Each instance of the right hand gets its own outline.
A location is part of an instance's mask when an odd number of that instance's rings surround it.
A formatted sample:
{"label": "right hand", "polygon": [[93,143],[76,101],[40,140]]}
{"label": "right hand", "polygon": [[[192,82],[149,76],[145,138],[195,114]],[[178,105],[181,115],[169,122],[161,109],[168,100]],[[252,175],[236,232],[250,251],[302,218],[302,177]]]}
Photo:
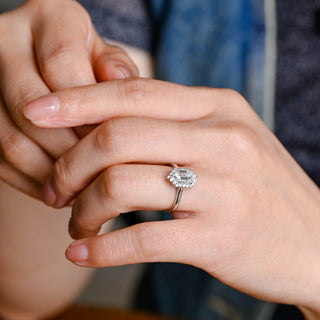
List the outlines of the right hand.
{"label": "right hand", "polygon": [[30,0],[16,10],[0,15],[0,178],[15,188],[36,198],[40,198],[42,187],[51,172],[54,161],[78,141],[84,130],[62,129],[42,129],[36,127],[23,117],[22,108],[32,100],[56,90],[95,83],[99,81],[113,80],[138,75],[137,67],[122,49],[106,44],[97,34],[87,13],[75,0]]}

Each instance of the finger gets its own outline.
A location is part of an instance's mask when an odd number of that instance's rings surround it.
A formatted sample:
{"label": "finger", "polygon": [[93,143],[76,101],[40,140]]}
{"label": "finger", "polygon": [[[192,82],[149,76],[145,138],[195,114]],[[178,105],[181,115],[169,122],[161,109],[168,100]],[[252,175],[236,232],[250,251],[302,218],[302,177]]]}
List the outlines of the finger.
{"label": "finger", "polygon": [[177,262],[197,265],[199,258],[207,254],[205,247],[198,244],[205,243],[203,232],[194,232],[194,230],[201,230],[198,224],[199,219],[196,215],[189,219],[185,219],[155,222],[147,222],[106,234],[76,241],[66,250],[66,257],[73,262],[80,266],[99,267],[105,267],[146,262]]}
{"label": "finger", "polygon": [[[118,47],[107,44],[99,37],[97,35],[93,51],[93,67],[96,79],[98,82],[105,81],[109,81],[117,79],[123,79],[134,76],[138,76],[139,74],[138,68],[136,66],[126,53],[125,51]],[[75,128],[78,136],[82,138],[89,134],[96,126],[95,124],[93,125],[85,125]]]}
{"label": "finger", "polygon": [[[95,83],[96,81],[93,71],[91,53],[93,49],[94,40],[97,36],[92,25],[90,18],[86,11],[76,2],[64,2],[57,4],[50,1],[45,4],[41,13],[37,18],[33,20],[32,29],[34,35],[36,59],[42,76],[51,91]],[[79,127],[74,130],[81,139],[85,134],[85,129]],[[59,16],[59,24],[55,20],[48,19],[48,15]],[[51,11],[49,15],[48,10]]]}
{"label": "finger", "polygon": [[7,183],[7,184],[20,191],[32,197],[40,200],[42,196],[42,188],[41,184],[40,184],[28,177],[23,174],[8,163],[4,161],[4,160],[0,158],[0,179]]}
{"label": "finger", "polygon": [[98,173],[102,171],[106,168],[115,164],[130,163],[159,164],[177,163],[182,164],[186,163],[190,164],[196,161],[198,156],[193,150],[193,145],[198,143],[200,135],[203,134],[203,130],[191,130],[191,126],[187,123],[139,118],[121,118],[108,121],[97,128],[55,163],[51,181],[46,185],[44,193],[47,204],[61,207],[71,200],[75,195],[92,181]]}
{"label": "finger", "polygon": [[49,127],[61,127],[100,123],[106,120],[116,117],[124,117],[129,116],[186,121],[203,118],[209,114],[218,106],[223,103],[221,96],[217,90],[201,88],[188,88],[178,85],[155,80],[130,78],[125,80],[100,83],[93,86],[88,86],[64,90],[38,99],[29,104],[24,110],[25,116],[38,126]]}
{"label": "finger", "polygon": [[44,152],[41,148],[18,129],[9,117],[8,113],[4,109],[3,104],[0,97],[0,154],[3,160],[15,167],[19,171],[30,177],[40,183],[44,184],[51,172],[53,165],[53,161],[49,155]]}
{"label": "finger", "polygon": [[[64,88],[96,83],[92,68],[91,61],[91,53],[94,41],[94,36],[92,24],[88,13],[75,1],[60,1],[57,3],[49,1],[42,6],[42,10],[33,21],[32,26],[32,31],[34,35],[35,49],[37,60],[41,74],[49,88],[53,91],[59,90]],[[49,16],[55,16],[59,17],[59,23],[54,19],[48,19]]]}
{"label": "finger", "polygon": [[129,78],[130,77],[139,77],[139,71],[137,67],[132,60],[124,50],[116,46],[113,46],[109,44],[104,42],[101,38],[97,37],[96,43],[94,48],[93,57],[93,67],[96,78],[98,82]]}
{"label": "finger", "polygon": [[[34,60],[33,52],[30,44],[30,40],[27,36],[15,37],[4,36],[11,34],[7,31],[0,39],[0,67],[1,71],[0,84],[0,90],[6,107],[11,118],[20,129],[34,141],[45,149],[49,154],[55,158],[59,157],[65,150],[69,149],[72,145],[78,141],[76,134],[71,129],[47,130],[45,131],[32,125],[24,116],[22,112],[23,107],[29,102],[34,99],[50,92],[39,75],[37,66]],[[23,23],[19,24],[15,28],[27,28]],[[17,29],[17,34],[25,35],[25,32]]]}
{"label": "finger", "polygon": [[[93,183],[79,195],[74,203],[70,227],[72,237],[77,238],[85,238],[96,235],[104,223],[122,213],[138,210],[162,210],[170,208],[175,199],[176,193],[176,189],[166,178],[173,168],[168,166],[146,165],[138,165],[130,164],[128,165],[116,165],[108,168],[95,179]],[[201,185],[196,184],[198,186],[191,190],[185,189],[179,205],[179,213],[175,213],[175,218],[191,216],[192,212],[199,211],[199,204],[203,199],[204,190],[201,191]],[[202,204],[202,208],[206,207]]]}
{"label": "finger", "polygon": [[[41,14],[34,21],[32,26],[35,42],[35,48],[41,73],[50,89],[54,91],[66,88],[90,84],[96,82],[92,64],[95,65],[99,75],[104,74],[106,79],[122,79],[137,74],[137,69],[129,57],[121,49],[105,44],[95,31],[89,15],[79,3],[62,1],[58,4],[50,1],[44,7]],[[59,24],[56,20],[47,18],[52,15],[59,16]]]}
{"label": "finger", "polygon": [[[97,35],[93,51],[93,66],[95,77],[98,82],[115,80],[118,79],[123,79],[131,77],[135,77],[139,76],[139,71],[137,67],[125,51],[119,47],[108,44],[110,43],[106,43]],[[85,125],[78,127],[75,129],[79,137],[82,138],[91,132],[97,125],[93,124],[94,125]]]}
{"label": "finger", "polygon": [[[35,50],[40,71],[49,88],[54,91],[66,88],[81,86],[96,83],[96,76],[98,81],[102,81],[118,79],[122,79],[138,74],[137,68],[125,52],[119,48],[105,44],[95,31],[89,15],[79,3],[75,2],[62,2],[58,5],[52,2],[48,2],[37,19],[35,19],[32,27],[35,41]],[[79,127],[74,130],[80,138],[85,136],[88,128]],[[59,24],[54,19],[47,19],[48,15],[54,15],[59,16]]]}

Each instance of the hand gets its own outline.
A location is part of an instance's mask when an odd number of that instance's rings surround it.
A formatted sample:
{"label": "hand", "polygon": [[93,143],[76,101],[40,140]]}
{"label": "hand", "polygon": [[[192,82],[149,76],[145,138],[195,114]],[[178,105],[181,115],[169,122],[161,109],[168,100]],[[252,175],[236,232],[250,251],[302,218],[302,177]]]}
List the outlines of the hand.
{"label": "hand", "polygon": [[[0,150],[0,178],[22,191],[40,199],[41,186],[47,179],[52,169],[53,162],[67,150],[78,141],[78,135],[71,129],[63,129],[47,130],[38,128],[31,124],[22,114],[23,107],[29,102],[54,90],[94,83],[101,81],[123,78],[138,74],[137,68],[126,54],[119,48],[105,44],[97,34],[86,11],[76,1],[66,0],[30,0],[21,7],[11,12],[0,15]],[[78,130],[78,134],[82,135],[84,130]]]}
{"label": "hand", "polygon": [[[320,191],[262,122],[243,98],[233,90],[184,87],[164,82],[142,79],[129,79],[60,91],[29,104],[23,112],[38,126],[52,128],[94,123],[100,121],[106,121],[60,158],[55,165],[51,181],[45,187],[46,203],[60,208],[76,196],[70,225],[73,238],[87,238],[74,242],[67,251],[67,258],[81,266],[100,267],[134,263],[162,261],[186,263],[199,267],[231,286],[258,298],[319,309],[320,219]],[[200,178],[193,189],[184,191],[178,211],[174,213],[174,220],[144,223],[95,237],[102,223],[124,212],[135,210],[156,210],[169,208],[174,200],[175,188],[165,179],[170,170],[169,162],[192,169]]]}

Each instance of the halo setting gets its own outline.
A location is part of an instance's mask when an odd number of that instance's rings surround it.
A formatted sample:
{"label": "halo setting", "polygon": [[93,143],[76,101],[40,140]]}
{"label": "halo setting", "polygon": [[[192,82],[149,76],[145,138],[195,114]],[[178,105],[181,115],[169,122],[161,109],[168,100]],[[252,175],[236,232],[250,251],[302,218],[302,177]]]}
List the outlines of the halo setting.
{"label": "halo setting", "polygon": [[199,179],[192,171],[192,169],[175,167],[166,178],[177,188],[192,188]]}

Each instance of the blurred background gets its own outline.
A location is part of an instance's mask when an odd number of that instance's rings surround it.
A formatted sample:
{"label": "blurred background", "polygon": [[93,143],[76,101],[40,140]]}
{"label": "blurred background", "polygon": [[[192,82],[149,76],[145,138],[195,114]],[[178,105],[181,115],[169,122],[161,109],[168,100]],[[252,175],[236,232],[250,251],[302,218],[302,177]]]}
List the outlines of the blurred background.
{"label": "blurred background", "polygon": [[0,12],[3,12],[11,9],[23,3],[26,0],[0,0]]}
{"label": "blurred background", "polygon": [[[133,299],[136,287],[137,284],[143,271],[143,265],[134,265],[130,266],[116,267],[96,270],[95,274],[93,278],[86,289],[77,301],[82,304],[86,304],[100,306],[102,305],[114,308],[129,309],[132,305]],[[24,0],[0,0],[0,13],[13,9],[26,1]],[[117,219],[115,228],[119,228],[123,227],[121,219]]]}

